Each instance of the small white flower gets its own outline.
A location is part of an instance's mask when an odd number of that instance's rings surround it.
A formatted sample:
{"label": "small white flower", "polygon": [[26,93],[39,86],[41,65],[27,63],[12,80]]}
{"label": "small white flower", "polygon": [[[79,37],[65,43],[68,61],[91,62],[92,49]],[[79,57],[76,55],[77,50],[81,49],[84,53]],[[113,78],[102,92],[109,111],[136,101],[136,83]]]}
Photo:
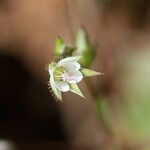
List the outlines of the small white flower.
{"label": "small white flower", "polygon": [[62,100],[61,92],[65,92],[72,91],[72,92],[77,94],[81,96],[82,97],[84,97],[82,93],[78,87],[77,84],[79,82],[83,79],[83,76],[89,76],[100,75],[100,73],[87,69],[81,68],[81,66],[78,62],[81,57],[79,56],[71,56],[73,57],[68,57],[61,60],[57,63],[53,62],[49,64],[49,71],[48,69],[50,76],[50,80],[49,82],[52,90],[56,97],[60,100]]}

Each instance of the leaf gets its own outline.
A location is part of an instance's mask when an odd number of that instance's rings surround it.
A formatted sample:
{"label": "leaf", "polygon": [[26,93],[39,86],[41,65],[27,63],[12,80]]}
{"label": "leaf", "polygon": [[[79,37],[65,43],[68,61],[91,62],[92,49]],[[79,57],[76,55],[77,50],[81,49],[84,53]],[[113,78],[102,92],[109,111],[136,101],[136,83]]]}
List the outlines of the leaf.
{"label": "leaf", "polygon": [[70,85],[70,91],[71,91],[76,94],[77,94],[82,97],[85,98],[81,91],[80,90],[77,84],[72,83],[68,85]]}
{"label": "leaf", "polygon": [[80,70],[83,75],[84,76],[86,77],[91,76],[95,76],[103,74],[102,73],[94,71],[89,69],[81,68],[81,70]]}
{"label": "leaf", "polygon": [[76,40],[76,45],[77,49],[76,51],[77,55],[81,55],[83,57],[80,59],[80,63],[82,67],[86,67],[86,68],[90,66],[92,63],[95,57],[96,53],[96,51],[94,47],[89,40],[85,30],[83,27],[82,29],[80,29],[77,35]]}

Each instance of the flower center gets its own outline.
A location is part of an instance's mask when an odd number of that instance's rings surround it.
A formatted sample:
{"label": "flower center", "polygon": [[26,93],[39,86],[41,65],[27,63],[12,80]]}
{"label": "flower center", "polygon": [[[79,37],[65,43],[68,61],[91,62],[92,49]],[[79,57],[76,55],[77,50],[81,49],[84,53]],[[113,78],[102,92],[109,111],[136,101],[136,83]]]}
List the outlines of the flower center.
{"label": "flower center", "polygon": [[75,80],[76,78],[76,77],[65,72],[65,73],[62,74],[63,81],[67,81],[67,82],[71,80]]}
{"label": "flower center", "polygon": [[70,82],[68,83],[76,82],[76,81],[78,77],[73,74],[71,74],[66,72],[62,74],[63,81]]}
{"label": "flower center", "polygon": [[54,80],[57,81],[61,81],[70,82],[68,83],[76,82],[76,81],[78,77],[73,74],[74,73],[68,73],[63,67],[59,67],[55,69],[54,74]]}
{"label": "flower center", "polygon": [[63,81],[63,79],[62,75],[67,72],[65,70],[63,67],[59,67],[55,69],[54,73],[54,77],[55,81]]}

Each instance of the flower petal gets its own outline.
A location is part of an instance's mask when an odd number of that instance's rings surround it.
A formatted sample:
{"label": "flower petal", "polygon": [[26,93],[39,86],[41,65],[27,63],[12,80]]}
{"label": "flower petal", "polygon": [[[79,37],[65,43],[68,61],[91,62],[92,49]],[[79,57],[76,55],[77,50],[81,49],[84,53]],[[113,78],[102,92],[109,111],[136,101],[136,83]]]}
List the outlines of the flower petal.
{"label": "flower petal", "polygon": [[61,66],[67,62],[71,62],[78,61],[80,60],[81,56],[73,56],[71,57],[67,57],[61,60],[57,63],[57,66]]}
{"label": "flower petal", "polygon": [[58,89],[63,92],[65,92],[69,91],[70,88],[69,87],[68,83],[63,81],[55,81],[55,84],[57,88]]}
{"label": "flower petal", "polygon": [[76,83],[80,82],[83,78],[83,76],[81,72],[79,71],[75,71],[73,72],[68,72],[68,76],[70,77],[67,78],[67,82],[70,83]]}
{"label": "flower petal", "polygon": [[66,64],[65,62],[63,66],[64,68],[67,72],[69,72],[78,71],[81,67],[81,65],[77,62],[66,62]]}

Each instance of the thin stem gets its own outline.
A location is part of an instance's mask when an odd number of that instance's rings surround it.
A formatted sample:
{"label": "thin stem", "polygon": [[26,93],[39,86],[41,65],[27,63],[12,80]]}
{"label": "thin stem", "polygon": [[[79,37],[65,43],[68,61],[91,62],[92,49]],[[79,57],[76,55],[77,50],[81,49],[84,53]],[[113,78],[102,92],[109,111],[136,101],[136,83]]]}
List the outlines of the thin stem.
{"label": "thin stem", "polygon": [[65,7],[67,19],[67,24],[69,29],[69,33],[72,41],[74,41],[75,37],[74,33],[73,22],[70,14],[68,1],[66,0],[64,0]]}

